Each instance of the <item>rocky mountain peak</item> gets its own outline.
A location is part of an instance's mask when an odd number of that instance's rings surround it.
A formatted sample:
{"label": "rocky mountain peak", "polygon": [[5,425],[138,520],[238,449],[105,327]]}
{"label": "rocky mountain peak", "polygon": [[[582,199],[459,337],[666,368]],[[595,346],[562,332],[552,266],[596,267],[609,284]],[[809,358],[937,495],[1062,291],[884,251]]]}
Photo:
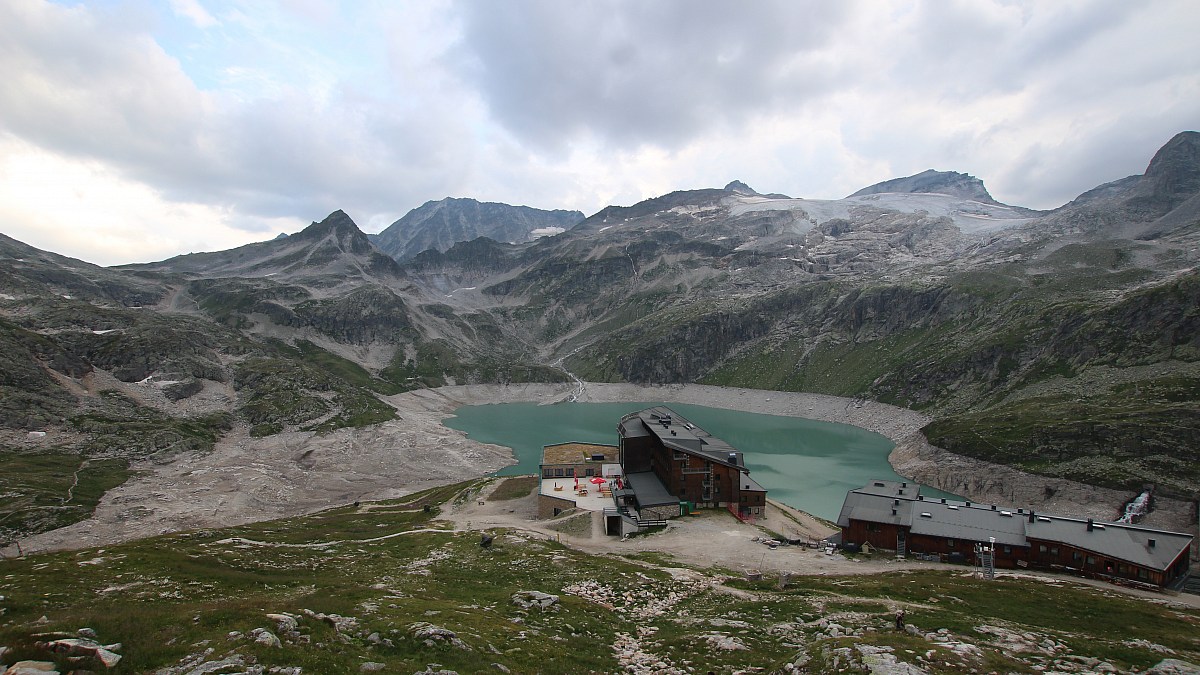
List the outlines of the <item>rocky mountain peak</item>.
{"label": "rocky mountain peak", "polygon": [[310,240],[314,241],[331,238],[337,242],[338,248],[348,253],[359,255],[368,255],[372,250],[372,246],[366,234],[361,231],[353,220],[343,211],[339,209],[333,212],[320,222],[314,222],[295,236],[301,240]]}
{"label": "rocky mountain peak", "polygon": [[939,193],[989,204],[999,204],[989,193],[981,180],[971,175],[957,172],[947,172],[930,169],[911,176],[884,181],[862,189],[849,196],[851,198],[865,195],[885,193]]}
{"label": "rocky mountain peak", "polygon": [[759,193],[740,180],[735,180],[725,185],[724,190],[734,192],[745,195],[758,195]]}
{"label": "rocky mountain peak", "polygon": [[474,199],[448,197],[438,201],[430,201],[411,211],[378,234],[369,237],[379,249],[397,260],[407,260],[430,248],[444,253],[456,243],[467,241],[483,236],[502,242],[528,242],[550,231],[564,231],[573,227],[584,219],[584,214],[577,211],[557,210],[549,211],[528,207],[478,201]]}
{"label": "rocky mountain peak", "polygon": [[1176,135],[1156,152],[1144,173],[1129,192],[1122,208],[1127,218],[1135,222],[1153,222],[1177,211],[1172,219],[1181,223],[1194,222],[1200,210],[1200,133],[1193,131],[1185,131]]}
{"label": "rocky mountain peak", "polygon": [[1150,183],[1154,194],[1168,200],[1180,201],[1200,192],[1200,133],[1193,131],[1187,131],[1177,134],[1160,149],[1151,160],[1144,175],[1144,182]]}
{"label": "rocky mountain peak", "polygon": [[323,234],[330,232],[335,232],[352,234],[360,231],[355,222],[343,211],[339,209],[331,213],[321,221],[311,223],[301,234],[308,232],[319,232]]}

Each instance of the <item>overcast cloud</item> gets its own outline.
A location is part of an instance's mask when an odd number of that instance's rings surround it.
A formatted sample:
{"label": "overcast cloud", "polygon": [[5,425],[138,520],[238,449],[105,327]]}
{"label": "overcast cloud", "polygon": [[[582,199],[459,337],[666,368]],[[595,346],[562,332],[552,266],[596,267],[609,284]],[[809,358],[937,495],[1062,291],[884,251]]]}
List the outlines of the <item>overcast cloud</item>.
{"label": "overcast cloud", "polygon": [[103,264],[160,259],[192,250],[217,250],[296,230],[343,208],[367,231],[377,231],[425,201],[451,196],[590,212],[680,189],[720,186],[737,177],[757,189],[812,198],[838,198],[872,183],[933,168],[968,172],[983,179],[997,200],[1050,209],[1101,183],[1142,171],[1156,149],[1181,130],[1200,128],[1200,7],[1191,0],[1131,2],[763,2],[657,1],[363,2],[202,0],[75,2],[0,1],[0,231],[32,245]]}

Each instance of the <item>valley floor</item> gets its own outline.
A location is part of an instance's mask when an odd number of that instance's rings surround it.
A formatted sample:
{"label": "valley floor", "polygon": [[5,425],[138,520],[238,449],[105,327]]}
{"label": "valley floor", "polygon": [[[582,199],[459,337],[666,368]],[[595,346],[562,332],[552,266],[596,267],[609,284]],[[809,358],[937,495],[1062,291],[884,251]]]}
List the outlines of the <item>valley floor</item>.
{"label": "valley floor", "polygon": [[[158,458],[134,466],[136,476],[104,496],[91,519],[21,541],[24,552],[75,549],[133,540],[172,531],[220,527],[309,513],[341,504],[398,497],[427,488],[482,476],[514,462],[508,448],[475,442],[441,423],[461,405],[508,402],[555,402],[572,398],[587,402],[663,401],[807,418],[855,425],[882,434],[898,444],[890,459],[899,474],[978,501],[1027,505],[1059,514],[1115,519],[1122,504],[1134,495],[1055,479],[1046,479],[951,454],[927,445],[919,431],[929,419],[917,412],[873,402],[820,395],[693,385],[648,386],[583,383],[575,385],[532,384],[455,386],[409,392],[385,399],[398,409],[399,419],[359,429],[345,429],[325,434],[290,433],[252,439],[243,428],[230,433],[209,453]],[[1194,530],[1190,504],[1161,499],[1148,524],[1169,529]],[[8,557],[18,552],[12,546],[1,552]]]}

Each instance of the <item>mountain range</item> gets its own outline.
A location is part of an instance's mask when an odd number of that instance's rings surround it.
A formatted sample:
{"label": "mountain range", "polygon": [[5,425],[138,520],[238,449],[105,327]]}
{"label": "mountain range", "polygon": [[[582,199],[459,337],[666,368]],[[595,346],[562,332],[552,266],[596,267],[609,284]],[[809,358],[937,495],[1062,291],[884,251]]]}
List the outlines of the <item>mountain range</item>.
{"label": "mountain range", "polygon": [[[105,268],[38,250],[0,234],[0,417],[11,452],[24,432],[62,431],[57,451],[82,458],[126,458],[204,447],[240,423],[257,435],[372,424],[395,414],[377,395],[453,383],[586,380],[655,383],[693,382],[871,398],[923,411],[934,420],[924,431],[931,442],[953,452],[1100,485],[1138,489],[1151,483],[1161,495],[1200,498],[1200,273],[1200,133],[1183,131],[1154,154],[1144,173],[1098,186],[1056,210],[1038,211],[998,203],[976,177],[933,170],[867,187],[842,200],[812,200],[758,192],[737,180],[722,188],[679,191],[590,215],[451,199],[424,204],[372,237],[340,210],[296,234],[221,252],[190,254],[155,263]],[[62,524],[54,514],[40,513],[1,523],[10,535]]]}

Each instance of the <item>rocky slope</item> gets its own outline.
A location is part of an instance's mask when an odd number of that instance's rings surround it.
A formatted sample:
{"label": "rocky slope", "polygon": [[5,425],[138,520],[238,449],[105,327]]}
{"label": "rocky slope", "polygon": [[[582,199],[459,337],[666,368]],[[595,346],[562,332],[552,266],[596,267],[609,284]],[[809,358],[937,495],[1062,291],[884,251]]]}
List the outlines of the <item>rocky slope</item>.
{"label": "rocky slope", "polygon": [[934,443],[957,453],[1125,490],[1152,484],[1164,495],[1196,499],[1200,476],[1194,442],[1200,410],[1200,272],[1200,134],[1185,131],[1156,152],[1143,175],[1106,183],[1049,214],[998,204],[975,177],[937,172],[881,183],[842,200],[810,200],[760,193],[735,180],[724,188],[679,191],[629,206],[609,206],[559,235],[511,244],[476,235],[449,202],[423,206],[405,223],[430,223],[432,247],[397,264],[340,211],[292,236],[221,252],[182,256],[158,263],[107,270],[0,239],[0,352],[3,417],[9,448],[27,431],[67,430],[60,451],[87,459],[106,447],[136,447],[138,456],[209,443],[238,423],[256,435],[367,425],[394,415],[378,395],[442,384],[585,379],[642,383],[698,382],[871,398],[919,410],[933,418],[925,432]]}

